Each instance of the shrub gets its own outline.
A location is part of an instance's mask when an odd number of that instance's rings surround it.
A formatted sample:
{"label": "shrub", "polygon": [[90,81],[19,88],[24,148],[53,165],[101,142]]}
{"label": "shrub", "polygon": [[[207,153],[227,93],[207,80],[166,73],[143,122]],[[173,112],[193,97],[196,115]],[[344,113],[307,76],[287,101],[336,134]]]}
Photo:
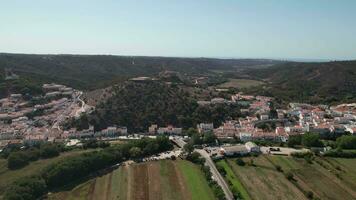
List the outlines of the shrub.
{"label": "shrub", "polygon": [[237,165],[241,166],[245,166],[245,162],[240,158],[237,158],[236,161]]}
{"label": "shrub", "polygon": [[323,147],[323,143],[320,140],[320,138],[318,134],[312,133],[304,133],[306,134],[302,135],[302,145],[306,146],[307,147]]}
{"label": "shrub", "polygon": [[275,167],[277,171],[282,172],[283,172],[283,170],[281,166],[277,165]]}
{"label": "shrub", "polygon": [[293,173],[289,172],[288,171],[285,175],[288,180],[290,181],[294,180],[294,176]]}
{"label": "shrub", "polygon": [[337,138],[336,142],[338,147],[344,149],[356,149],[356,136],[350,135],[346,135],[342,136],[338,138]]}
{"label": "shrub", "polygon": [[306,191],[306,197],[309,199],[313,199],[314,195],[312,191],[308,191],[307,193]]}
{"label": "shrub", "polygon": [[350,151],[334,150],[329,150],[331,151],[327,151],[324,155],[324,156],[331,157],[349,158],[356,158],[356,151]]}
{"label": "shrub", "polygon": [[20,152],[14,152],[9,155],[8,160],[8,168],[11,169],[18,169],[23,167],[29,164],[29,159],[28,155],[24,152],[18,151]]}

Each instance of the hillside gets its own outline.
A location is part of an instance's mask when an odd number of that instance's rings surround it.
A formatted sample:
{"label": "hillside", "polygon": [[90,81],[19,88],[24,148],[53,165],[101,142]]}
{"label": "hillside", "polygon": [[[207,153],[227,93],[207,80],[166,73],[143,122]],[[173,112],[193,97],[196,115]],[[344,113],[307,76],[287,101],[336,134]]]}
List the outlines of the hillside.
{"label": "hillside", "polygon": [[[222,59],[200,58],[185,58],[163,57],[124,56],[98,55],[41,55],[19,54],[0,54],[0,96],[4,96],[9,92],[20,92],[28,83],[31,85],[38,85],[47,82],[54,82],[68,85],[76,88],[88,90],[100,88],[112,85],[112,83],[120,82],[128,78],[138,76],[148,76],[157,75],[162,71],[169,70],[191,75],[202,75],[211,73],[211,70],[227,70],[242,67],[248,67],[264,65],[271,65],[280,61],[261,59]],[[19,83],[12,83],[12,81],[6,81],[11,83],[9,84],[4,81],[6,69],[11,71],[15,74],[20,76]]]}
{"label": "hillside", "polygon": [[185,128],[195,127],[197,123],[204,122],[213,122],[217,126],[229,116],[235,117],[239,116],[240,112],[238,105],[214,105],[203,107],[199,106],[190,94],[183,89],[181,85],[168,85],[164,82],[159,81],[139,82],[128,81],[112,90],[113,94],[106,101],[101,103],[96,106],[96,111],[87,117],[83,116],[80,120],[74,121],[67,125],[86,129],[88,122],[94,126],[94,128],[99,130],[111,125],[127,126],[129,132],[135,132],[146,131],[151,124],[157,124],[160,126],[172,125]]}
{"label": "hillside", "polygon": [[255,88],[255,92],[264,90],[264,93],[289,101],[295,101],[315,103],[321,102],[322,103],[347,102],[356,101],[356,61],[345,61],[341,62],[313,63],[287,63],[275,66],[265,69],[259,69],[255,70],[249,69],[247,73],[258,78],[270,82],[270,86],[264,89],[260,88]]}

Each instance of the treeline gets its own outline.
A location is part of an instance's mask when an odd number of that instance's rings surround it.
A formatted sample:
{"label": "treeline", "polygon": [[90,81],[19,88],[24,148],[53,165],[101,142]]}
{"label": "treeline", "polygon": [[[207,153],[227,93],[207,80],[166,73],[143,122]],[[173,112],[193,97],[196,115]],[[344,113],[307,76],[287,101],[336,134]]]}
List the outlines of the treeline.
{"label": "treeline", "polygon": [[8,168],[13,170],[21,168],[27,165],[31,162],[35,161],[39,159],[45,159],[55,157],[65,150],[63,145],[61,144],[43,143],[30,147],[25,147],[25,149],[20,149],[20,146],[15,146],[11,148],[6,148],[1,154],[2,157],[7,158]]}
{"label": "treeline", "polygon": [[78,120],[71,121],[66,127],[75,127],[79,129],[89,128],[89,124],[94,125],[95,130],[100,130],[112,125],[126,126],[129,132],[139,132],[146,131],[151,124],[157,124],[160,126],[172,125],[185,128],[195,127],[197,123],[204,122],[213,122],[215,126],[219,125],[225,120],[230,117],[235,118],[241,115],[239,105],[229,105],[225,104],[205,106],[199,106],[191,96],[177,85],[170,85],[157,81],[138,83],[129,81],[121,86],[114,89],[114,95],[105,102],[99,104],[91,115],[87,116],[83,116]]}
{"label": "treeline", "polygon": [[91,152],[68,158],[58,163],[53,164],[47,167],[38,175],[22,178],[16,181],[7,188],[4,195],[4,199],[11,200],[28,200],[37,199],[44,195],[51,190],[62,187],[72,182],[85,177],[95,172],[112,166],[123,161],[130,159],[136,159],[145,156],[147,156],[172,149],[172,145],[167,137],[160,136],[155,139],[149,139],[147,138],[130,142],[120,145],[106,148],[100,151]]}

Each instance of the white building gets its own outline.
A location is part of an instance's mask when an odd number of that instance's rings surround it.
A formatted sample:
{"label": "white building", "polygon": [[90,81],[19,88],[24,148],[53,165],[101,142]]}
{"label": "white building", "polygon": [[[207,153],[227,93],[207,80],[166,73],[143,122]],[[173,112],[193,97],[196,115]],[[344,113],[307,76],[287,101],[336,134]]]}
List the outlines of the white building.
{"label": "white building", "polygon": [[214,128],[213,125],[213,123],[201,123],[197,125],[198,132],[201,133],[212,132]]}
{"label": "white building", "polygon": [[256,153],[260,152],[260,150],[259,145],[258,147],[255,143],[251,142],[247,142],[246,144],[245,142],[245,146],[249,153],[250,152],[256,152]]}

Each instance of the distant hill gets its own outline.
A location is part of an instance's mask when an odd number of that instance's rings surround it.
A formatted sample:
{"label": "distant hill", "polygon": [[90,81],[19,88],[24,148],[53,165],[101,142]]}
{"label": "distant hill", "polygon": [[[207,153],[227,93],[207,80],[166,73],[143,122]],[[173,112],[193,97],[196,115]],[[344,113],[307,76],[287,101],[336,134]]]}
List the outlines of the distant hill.
{"label": "distant hill", "polygon": [[[162,57],[126,56],[96,55],[41,55],[19,54],[0,54],[0,96],[4,96],[8,91],[19,92],[24,88],[26,84],[37,85],[46,82],[54,82],[69,85],[76,88],[85,89],[93,89],[100,88],[111,85],[114,82],[125,80],[129,77],[158,75],[162,71],[169,70],[191,75],[199,75],[211,73],[211,70],[227,70],[241,67],[246,68],[256,66],[272,65],[281,61],[262,59],[224,59],[202,58],[184,58]],[[21,77],[17,81],[14,87],[4,83],[5,73],[6,69],[11,69],[12,72]]]}
{"label": "distant hill", "polygon": [[[300,63],[290,62],[264,69],[251,69],[247,70],[247,73],[252,76],[262,79],[270,83],[269,87],[264,89],[264,93],[272,95],[288,101],[297,101],[315,103],[324,103],[343,102],[356,101],[356,61],[340,61],[336,62],[316,63]],[[262,88],[255,88],[256,92]]]}

